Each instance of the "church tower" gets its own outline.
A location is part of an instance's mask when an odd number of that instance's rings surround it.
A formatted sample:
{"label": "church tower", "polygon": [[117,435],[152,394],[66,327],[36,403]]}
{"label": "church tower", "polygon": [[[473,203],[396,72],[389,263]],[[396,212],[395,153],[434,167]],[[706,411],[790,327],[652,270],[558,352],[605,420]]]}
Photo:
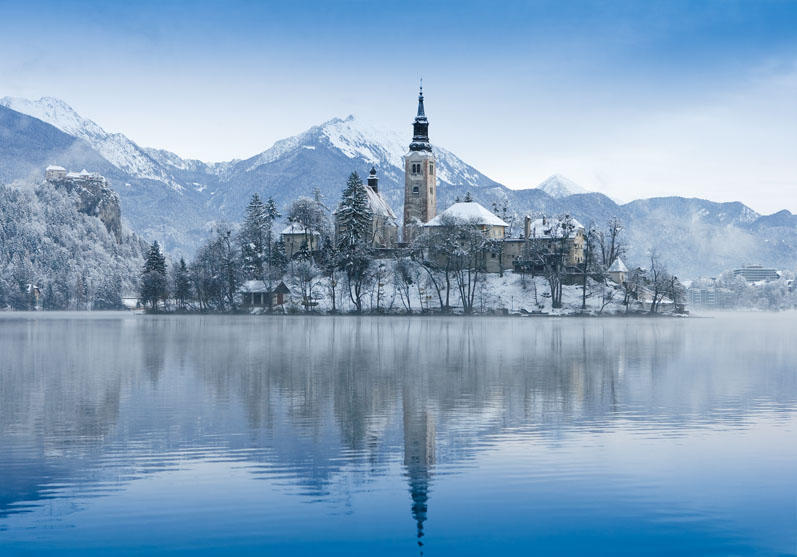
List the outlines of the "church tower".
{"label": "church tower", "polygon": [[418,234],[418,226],[429,221],[436,216],[436,180],[435,157],[429,140],[428,131],[429,124],[424,109],[424,99],[421,85],[419,94],[417,115],[413,124],[413,139],[410,145],[408,154],[404,156],[405,169],[404,227],[403,232],[403,242],[410,242]]}

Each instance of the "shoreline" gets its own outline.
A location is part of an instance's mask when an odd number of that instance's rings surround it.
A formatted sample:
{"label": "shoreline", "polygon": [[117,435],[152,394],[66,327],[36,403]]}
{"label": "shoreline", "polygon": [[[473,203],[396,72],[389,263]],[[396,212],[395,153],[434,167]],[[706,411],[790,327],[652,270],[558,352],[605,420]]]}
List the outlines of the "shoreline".
{"label": "shoreline", "polygon": [[602,319],[647,318],[653,319],[664,318],[680,319],[689,318],[713,318],[705,315],[639,312],[594,314],[580,312],[557,314],[546,313],[494,312],[477,312],[469,314],[458,312],[416,312],[408,313],[366,312],[359,313],[351,312],[256,312],[237,311],[225,312],[205,312],[191,311],[187,312],[169,311],[158,312],[120,309],[121,310],[54,310],[32,311],[0,310],[0,316],[63,316],[69,314],[108,316],[116,315],[157,317],[161,316],[200,317],[215,316],[266,317],[316,317],[320,318],[333,317],[425,318],[447,317],[470,318],[586,318]]}

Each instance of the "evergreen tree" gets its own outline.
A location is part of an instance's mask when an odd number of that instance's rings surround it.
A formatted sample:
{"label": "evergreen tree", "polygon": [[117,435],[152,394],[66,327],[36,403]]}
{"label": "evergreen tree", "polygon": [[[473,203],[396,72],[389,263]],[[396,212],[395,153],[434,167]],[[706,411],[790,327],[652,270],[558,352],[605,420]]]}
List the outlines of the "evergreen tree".
{"label": "evergreen tree", "polygon": [[366,246],[370,231],[372,217],[368,203],[367,193],[357,172],[353,172],[348,178],[346,187],[343,192],[341,201],[336,214],[338,229],[338,247],[343,251],[350,251],[359,250]]}
{"label": "evergreen tree", "polygon": [[157,310],[157,305],[160,300],[165,300],[168,294],[166,274],[166,264],[165,257],[161,252],[158,242],[154,241],[149,250],[141,276],[140,285],[140,297],[144,304],[150,304],[153,310]]}
{"label": "evergreen tree", "polygon": [[[265,257],[267,272],[267,278],[269,285],[274,273],[273,264],[274,260],[273,253],[274,248],[273,231],[274,222],[281,216],[272,197],[269,197],[265,203],[264,214],[266,249]],[[277,267],[280,275],[285,267]]]}
{"label": "evergreen tree", "polygon": [[269,261],[270,261],[271,272],[275,275],[282,275],[286,270],[288,263],[287,251],[286,251],[284,242],[280,240],[273,244],[273,247],[271,252]]}
{"label": "evergreen tree", "polygon": [[173,286],[173,290],[174,296],[178,303],[179,309],[184,310],[186,306],[186,302],[191,298],[192,291],[190,276],[185,260],[181,258],[178,265],[174,267]]}
{"label": "evergreen tree", "polygon": [[121,277],[112,275],[104,278],[101,282],[94,295],[92,302],[92,309],[99,310],[110,310],[123,309],[124,307],[121,296]]}
{"label": "evergreen tree", "polygon": [[362,291],[364,284],[368,277],[368,271],[371,258],[370,237],[372,216],[369,208],[367,194],[360,178],[354,171],[348,178],[346,187],[343,192],[341,201],[336,214],[338,229],[337,245],[341,269],[346,273],[350,297],[358,312],[362,310]]}
{"label": "evergreen tree", "polygon": [[258,279],[263,277],[264,269],[266,234],[266,208],[258,194],[254,193],[247,208],[245,219],[238,237],[241,249],[242,269],[245,279]]}

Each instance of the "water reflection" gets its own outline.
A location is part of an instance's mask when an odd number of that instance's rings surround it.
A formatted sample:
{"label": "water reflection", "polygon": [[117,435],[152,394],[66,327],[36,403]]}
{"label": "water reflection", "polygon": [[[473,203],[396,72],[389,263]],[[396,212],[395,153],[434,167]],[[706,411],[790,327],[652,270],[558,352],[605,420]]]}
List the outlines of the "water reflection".
{"label": "water reflection", "polygon": [[[795,316],[744,316],[692,321],[616,319],[303,318],[150,317],[110,316],[99,318],[66,315],[0,317],[0,473],[0,528],[13,529],[12,516],[35,511],[48,501],[76,500],[87,495],[109,496],[143,477],[182,469],[187,461],[243,464],[252,477],[272,481],[302,500],[322,502],[349,501],[354,493],[376,491],[381,479],[405,482],[417,545],[423,547],[434,515],[435,476],[464,474],[480,458],[514,447],[558,452],[543,466],[529,468],[502,461],[490,477],[559,479],[573,473],[575,446],[609,433],[655,438],[658,448],[702,428],[742,430],[756,425],[763,416],[789,429],[794,422],[797,353],[788,331]],[[505,487],[504,498],[522,497]],[[655,467],[639,454],[627,455]]]}

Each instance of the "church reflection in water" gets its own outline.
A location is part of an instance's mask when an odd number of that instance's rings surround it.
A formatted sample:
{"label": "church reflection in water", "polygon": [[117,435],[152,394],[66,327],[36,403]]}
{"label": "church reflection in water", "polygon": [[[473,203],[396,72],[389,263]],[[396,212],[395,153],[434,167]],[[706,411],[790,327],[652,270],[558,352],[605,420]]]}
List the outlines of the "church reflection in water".
{"label": "church reflection in water", "polygon": [[[391,463],[401,462],[411,498],[411,511],[419,547],[424,545],[434,468],[473,458],[487,442],[500,444],[500,434],[510,428],[532,430],[540,441],[554,443],[567,430],[577,428],[599,431],[621,419],[682,424],[722,408],[716,419],[736,421],[751,411],[745,401],[765,399],[791,401],[796,391],[787,351],[770,337],[751,340],[750,358],[767,358],[772,373],[757,376],[738,364],[734,350],[712,351],[710,361],[701,347],[727,342],[727,331],[661,320],[591,320],[303,317],[267,318],[123,318],[115,319],[36,319],[24,323],[0,320],[0,409],[0,518],[21,510],[26,502],[53,498],[52,484],[80,485],[117,478],[135,478],[159,467],[176,457],[201,459],[209,454],[248,461],[254,474],[289,476],[298,493],[316,501],[349,489],[341,477],[387,476]],[[111,472],[104,467],[111,460],[117,467]],[[131,471],[119,470],[127,462]]]}
{"label": "church reflection in water", "polygon": [[424,526],[427,516],[430,484],[432,471],[435,461],[435,427],[433,418],[424,404],[420,393],[411,391],[418,390],[405,387],[402,399],[404,444],[404,463],[412,500],[412,516],[417,525],[418,546],[423,546]]}

